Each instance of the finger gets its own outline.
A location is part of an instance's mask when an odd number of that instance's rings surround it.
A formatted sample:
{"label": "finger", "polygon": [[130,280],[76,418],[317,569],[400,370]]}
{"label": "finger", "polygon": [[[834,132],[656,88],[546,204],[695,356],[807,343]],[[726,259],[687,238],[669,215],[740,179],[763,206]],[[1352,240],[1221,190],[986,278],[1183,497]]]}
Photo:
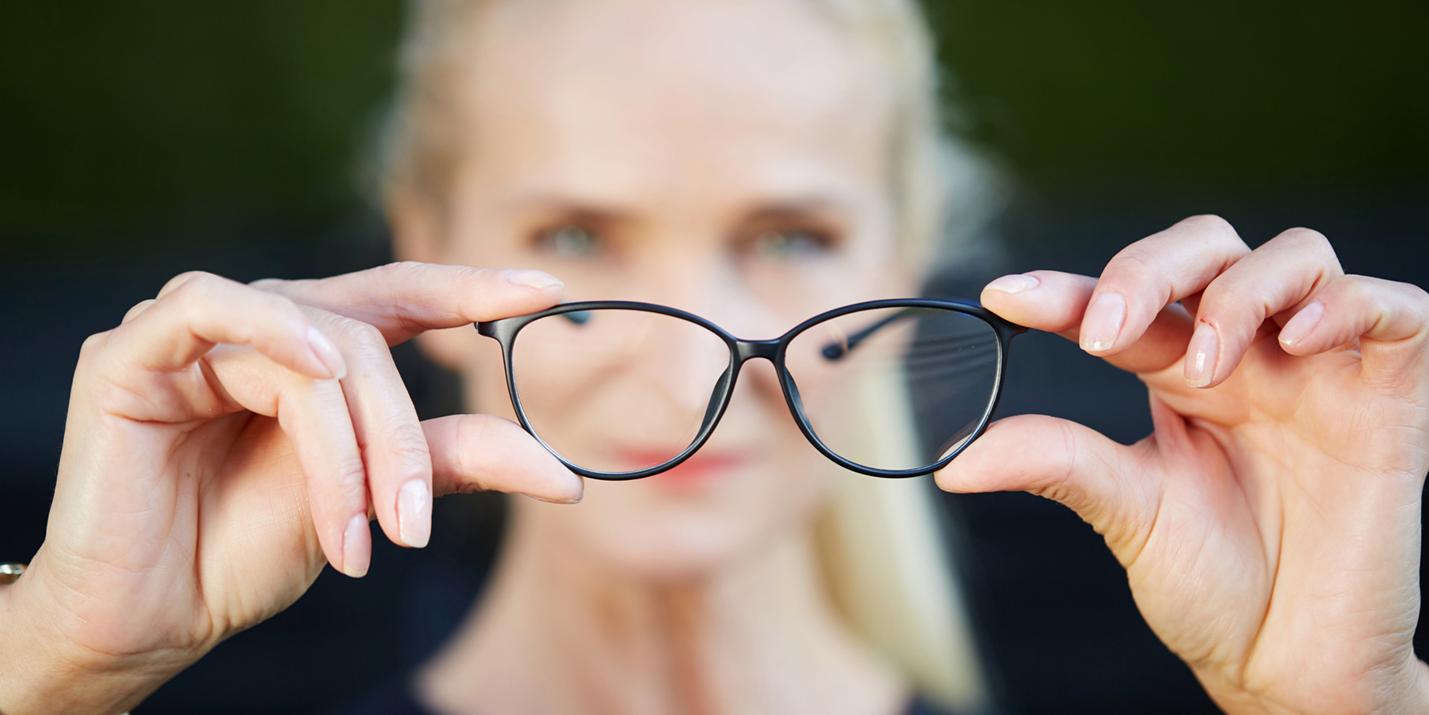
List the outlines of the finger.
{"label": "finger", "polygon": [[368,522],[368,492],[366,472],[341,381],[335,380],[309,380],[282,369],[251,348],[223,345],[208,353],[201,364],[213,373],[211,383],[219,386],[227,400],[257,414],[275,418],[291,444],[302,468],[309,510],[321,550],[336,570],[353,577],[364,576],[370,564],[371,538]]}
{"label": "finger", "polygon": [[560,299],[564,284],[542,271],[481,268],[411,262],[400,262],[330,278],[294,281],[266,279],[255,282],[253,287],[286,296],[297,302],[317,307],[373,325],[381,331],[390,345],[401,343],[426,330],[464,326],[469,323],[538,311],[556,304]]}
{"label": "finger", "polygon": [[1422,288],[1409,284],[1356,275],[1344,275],[1331,280],[1294,314],[1280,331],[1279,343],[1287,353],[1300,356],[1320,353],[1359,340],[1365,374],[1374,377],[1396,377],[1408,371],[1423,371],[1425,359],[1425,344],[1429,339],[1429,296]]}
{"label": "finger", "polygon": [[293,442],[306,478],[308,497],[314,525],[325,555],[335,568],[354,579],[367,574],[371,555],[371,536],[368,518],[368,488],[365,468],[340,381],[328,380],[301,383],[284,394],[277,416],[280,425]]}
{"label": "finger", "polygon": [[[1012,322],[1034,329],[1058,334],[1074,342],[1078,340],[1082,320],[1097,281],[1087,276],[1045,270],[1006,276],[993,281],[984,288],[980,300],[984,306]],[[1191,333],[1191,317],[1181,305],[1172,303],[1159,313],[1134,346],[1103,358],[1122,369],[1137,373],[1156,372],[1181,360]]]}
{"label": "finger", "polygon": [[1169,304],[1200,292],[1229,266],[1250,251],[1228,223],[1215,216],[1198,216],[1186,219],[1165,230],[1130,245],[1113,257],[1101,274],[1082,322],[1079,336],[1082,349],[1098,355],[1114,354],[1136,344],[1161,310]]}
{"label": "finger", "polygon": [[120,324],[126,324],[141,314],[156,302],[154,299],[148,299],[138,303],[129,309],[123,317]]}
{"label": "finger", "polygon": [[935,477],[938,486],[948,492],[967,493],[1024,491],[1046,497],[1069,507],[1104,536],[1119,558],[1136,549],[1136,542],[1147,533],[1158,502],[1159,482],[1142,466],[1143,460],[1138,448],[1121,445],[1088,428],[1074,422],[1042,415],[1022,415],[1002,419],[995,423]]}
{"label": "finger", "polygon": [[373,326],[314,308],[305,308],[309,315],[338,346],[348,370],[343,382],[343,391],[367,475],[367,483],[377,521],[389,539],[395,543],[415,548],[425,547],[430,537],[432,501],[432,468],[428,445],[415,408],[383,336]]}
{"label": "finger", "polygon": [[546,501],[568,503],[580,501],[584,482],[516,424],[506,419],[487,415],[453,415],[424,421],[422,425],[431,451],[433,463],[433,488],[437,495],[485,490],[519,493]]}
{"label": "finger", "polygon": [[104,359],[112,369],[176,370],[188,366],[217,343],[250,345],[285,367],[314,378],[329,379],[340,375],[345,368],[335,347],[309,321],[292,301],[210,274],[192,274],[183,283],[142,309],[111,333],[104,347]]}
{"label": "finger", "polygon": [[1184,370],[1185,380],[1194,387],[1210,387],[1226,379],[1240,362],[1266,321],[1276,314],[1294,308],[1322,286],[1344,273],[1328,240],[1320,233],[1307,229],[1291,229],[1280,234],[1237,261],[1209,283],[1202,294],[1195,323],[1195,331],[1187,351]]}

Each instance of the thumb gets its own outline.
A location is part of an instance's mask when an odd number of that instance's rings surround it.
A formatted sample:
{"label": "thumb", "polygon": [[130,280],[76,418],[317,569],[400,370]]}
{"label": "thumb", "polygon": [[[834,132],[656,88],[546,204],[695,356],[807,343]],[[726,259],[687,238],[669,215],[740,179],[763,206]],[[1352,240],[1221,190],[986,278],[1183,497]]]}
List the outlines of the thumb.
{"label": "thumb", "polygon": [[1068,506],[1105,538],[1124,565],[1148,532],[1158,503],[1160,480],[1147,458],[1143,445],[1125,446],[1075,422],[1043,415],[1021,415],[998,420],[934,478],[944,491],[959,493],[1026,491]]}
{"label": "thumb", "polygon": [[552,454],[514,422],[497,416],[476,414],[457,414],[425,420],[422,424],[429,446],[433,465],[433,492],[436,496],[477,491],[496,491],[522,494],[544,501],[559,503],[579,502],[583,492],[583,480],[569,470]]}

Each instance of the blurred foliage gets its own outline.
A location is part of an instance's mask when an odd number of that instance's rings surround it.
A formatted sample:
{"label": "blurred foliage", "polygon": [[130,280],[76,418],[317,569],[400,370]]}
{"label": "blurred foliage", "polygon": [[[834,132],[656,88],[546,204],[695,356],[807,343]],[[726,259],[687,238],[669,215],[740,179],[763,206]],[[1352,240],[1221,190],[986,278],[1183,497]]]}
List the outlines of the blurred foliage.
{"label": "blurred foliage", "polygon": [[1422,2],[1232,2],[1163,3],[1126,0],[1091,4],[1041,0],[1014,3],[960,0],[928,4],[940,33],[942,59],[956,71],[956,91],[966,112],[967,131],[992,146],[1029,180],[1039,183],[1077,182],[1106,176],[1176,185],[1216,183],[1231,191],[1291,190],[1309,185],[1345,188],[1426,182],[1429,177],[1429,64],[1423,51],[1429,6]]}
{"label": "blurred foliage", "polygon": [[[258,220],[319,224],[359,206],[354,172],[386,95],[403,8],[396,0],[323,0],[214,3],[144,0],[134,3],[25,3],[10,7],[0,28],[0,132],[5,166],[0,176],[0,240],[62,243],[175,232],[184,226]],[[1429,157],[1429,104],[1422,45],[1427,15],[1424,3],[1071,3],[1054,0],[1014,3],[951,0],[929,4],[946,63],[954,68],[962,129],[993,148],[1025,182],[1044,188],[1122,183],[1206,187],[1227,192],[1283,191],[1302,186],[1423,185]]]}
{"label": "blurred foliage", "polygon": [[0,92],[6,163],[0,185],[0,235],[72,233],[253,216],[315,216],[353,206],[355,158],[391,81],[394,45],[401,25],[402,5],[392,0],[270,0],[223,3],[144,0],[133,3],[27,3],[9,8],[0,29]]}

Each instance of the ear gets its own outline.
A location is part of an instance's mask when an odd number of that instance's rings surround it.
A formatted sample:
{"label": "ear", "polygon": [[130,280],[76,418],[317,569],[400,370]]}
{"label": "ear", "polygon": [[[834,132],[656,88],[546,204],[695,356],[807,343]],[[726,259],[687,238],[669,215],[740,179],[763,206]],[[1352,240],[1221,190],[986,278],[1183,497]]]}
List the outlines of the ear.
{"label": "ear", "polygon": [[[448,248],[451,242],[443,234],[446,223],[441,218],[439,208],[408,193],[399,193],[387,199],[386,206],[393,238],[393,254],[396,259],[432,263],[453,263]],[[427,331],[416,338],[417,347],[424,356],[446,369],[459,373],[470,358],[479,351],[481,341],[486,341],[472,327]]]}

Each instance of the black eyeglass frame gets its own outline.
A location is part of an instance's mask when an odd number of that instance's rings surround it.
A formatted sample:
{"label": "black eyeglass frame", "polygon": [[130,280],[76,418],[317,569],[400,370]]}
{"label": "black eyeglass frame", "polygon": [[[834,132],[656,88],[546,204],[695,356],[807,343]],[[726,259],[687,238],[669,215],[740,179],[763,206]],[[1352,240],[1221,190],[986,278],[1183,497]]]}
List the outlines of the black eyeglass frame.
{"label": "black eyeglass frame", "polygon": [[[594,479],[617,481],[645,478],[672,469],[693,455],[710,437],[729,404],[742,365],[750,359],[763,358],[773,363],[785,401],[801,433],[825,457],[850,471],[881,478],[903,478],[927,475],[945,467],[985,431],[1000,401],[1011,339],[1028,329],[1000,317],[975,302],[941,298],[911,298],[864,301],[828,310],[804,320],[776,338],[760,340],[741,340],[707,319],[684,310],[653,303],[611,300],[566,302],[538,312],[476,323],[477,333],[496,340],[501,347],[509,396],[520,426],[574,473]],[[718,382],[701,428],[691,443],[676,456],[659,465],[631,472],[598,472],[572,463],[542,438],[532,426],[522,406],[515,381],[513,353],[516,338],[523,327],[537,320],[568,313],[597,310],[625,310],[662,314],[699,325],[718,336],[729,349],[730,363]],[[952,451],[929,466],[906,469],[890,470],[865,466],[837,454],[817,436],[804,411],[798,389],[784,361],[792,339],[814,326],[846,314],[886,308],[924,308],[949,310],[976,318],[991,327],[998,339],[997,364],[990,401],[974,430]]]}

